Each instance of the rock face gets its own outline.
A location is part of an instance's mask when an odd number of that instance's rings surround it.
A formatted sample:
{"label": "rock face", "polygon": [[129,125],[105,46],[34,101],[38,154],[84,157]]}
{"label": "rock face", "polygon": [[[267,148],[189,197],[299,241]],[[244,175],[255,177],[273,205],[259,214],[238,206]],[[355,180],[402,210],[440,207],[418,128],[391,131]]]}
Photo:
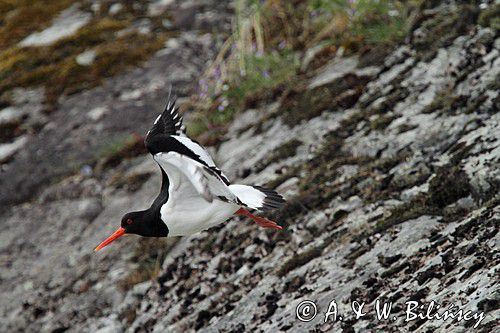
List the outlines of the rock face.
{"label": "rock face", "polygon": [[[146,259],[137,255],[137,238],[130,237],[97,256],[90,252],[100,239],[115,228],[124,210],[145,207],[156,193],[159,176],[155,165],[146,155],[127,160],[98,179],[87,169],[57,182],[53,178],[67,173],[58,169],[74,160],[84,164],[108,131],[145,131],[154,117],[144,110],[160,110],[162,88],[168,80],[186,95],[205,60],[213,56],[213,39],[203,35],[181,34],[175,49],[163,49],[143,68],[110,80],[102,87],[69,98],[47,126],[8,166],[0,200],[5,209],[0,237],[1,291],[0,331],[40,331],[165,332],[192,331],[213,332],[280,331],[294,332],[315,331],[404,331],[469,332],[476,321],[405,320],[406,301],[436,302],[446,309],[452,303],[465,310],[485,313],[477,331],[490,332],[497,326],[499,294],[497,286],[500,209],[500,120],[499,105],[500,39],[496,31],[476,25],[476,9],[463,10],[461,6],[445,4],[427,11],[406,42],[380,61],[370,61],[370,55],[333,59],[322,67],[306,71],[304,87],[238,115],[215,154],[220,167],[236,182],[273,186],[289,200],[285,207],[270,216],[288,227],[282,232],[263,230],[246,220],[234,219],[226,224],[173,243],[160,243],[160,249],[170,248],[156,280],[124,286],[124,281],[135,281],[130,271],[142,273]],[[319,316],[305,323],[296,318],[296,306],[306,299],[316,302]],[[394,320],[374,320],[375,300],[393,303]],[[330,301],[335,300],[343,321],[324,321]],[[365,302],[366,317],[355,319],[350,308],[352,301]],[[469,25],[455,24],[440,36],[443,20],[455,16]],[[31,173],[30,164],[44,169],[24,189],[18,187]],[[27,193],[53,182],[30,202],[14,205],[30,197]],[[153,240],[140,240],[140,247],[151,246]],[[188,29],[199,26],[182,19]],[[183,3],[182,10],[188,12],[189,6]]]}
{"label": "rock face", "polygon": [[[184,240],[182,252],[171,254],[164,263],[157,285],[152,287],[143,301],[129,331],[175,331],[198,330],[205,332],[284,331],[392,331],[420,329],[426,331],[468,331],[476,323],[429,320],[404,321],[405,301],[436,302],[445,306],[453,303],[472,311],[484,311],[485,317],[478,328],[486,333],[497,324],[498,310],[489,305],[498,303],[498,292],[494,281],[498,252],[500,133],[498,85],[500,66],[499,50],[500,40],[492,30],[477,27],[465,35],[457,35],[442,47],[420,51],[415,40],[400,47],[387,57],[381,66],[363,67],[359,58],[337,59],[317,70],[304,89],[276,104],[265,105],[239,116],[216,154],[223,170],[233,171],[232,177],[247,176],[240,181],[247,183],[273,184],[288,197],[290,203],[272,217],[289,227],[282,233],[260,230],[247,221],[232,221],[225,226]],[[355,321],[350,308],[351,300],[367,303],[366,310],[372,314],[376,298],[393,302],[396,321],[376,321],[371,314]],[[304,300],[315,300],[320,315],[308,323],[296,320],[296,306]],[[344,316],[343,322],[324,321],[324,314],[334,298]],[[346,109],[337,99],[359,85],[363,86],[363,93]],[[317,117],[312,105],[304,106],[324,91],[320,98],[325,107]],[[433,12],[431,20],[457,8],[445,6]],[[417,27],[413,36],[434,33]],[[284,151],[292,139],[293,150]]]}
{"label": "rock face", "polygon": [[[116,149],[114,141],[135,133],[144,134],[163,107],[170,83],[180,97],[190,95],[196,88],[197,81],[207,61],[215,57],[216,47],[230,27],[230,10],[226,1],[204,2],[203,6],[195,6],[200,13],[209,12],[211,16],[196,17],[195,7],[183,1],[167,3],[163,1],[157,4],[174,11],[181,5],[187,18],[191,18],[198,26],[208,25],[211,30],[174,28],[177,43],[170,43],[141,67],[119,76],[109,79],[100,87],[73,95],[61,101],[59,109],[49,114],[43,113],[40,98],[43,92],[20,89],[14,92],[13,105],[0,110],[1,137],[0,146],[0,222],[2,229],[0,236],[0,332],[6,332],[103,331],[109,332],[122,331],[133,316],[138,300],[145,292],[136,281],[148,280],[159,267],[170,242],[162,240],[147,240],[143,243],[131,238],[123,242],[129,244],[126,251],[108,255],[94,256],[93,249],[119,222],[126,210],[144,208],[157,193],[160,180],[155,163],[145,154],[97,174],[99,157],[109,148]],[[20,122],[43,122],[39,131],[21,135],[7,133],[11,122],[18,128]],[[161,250],[161,255],[149,255]],[[139,258],[144,251],[146,257]]]}
{"label": "rock face", "polygon": [[24,39],[20,43],[21,46],[36,46],[47,45],[67,36],[70,36],[83,26],[89,22],[91,18],[89,14],[79,11],[74,5],[60,14],[58,18],[56,18],[51,26],[40,32],[34,33]]}

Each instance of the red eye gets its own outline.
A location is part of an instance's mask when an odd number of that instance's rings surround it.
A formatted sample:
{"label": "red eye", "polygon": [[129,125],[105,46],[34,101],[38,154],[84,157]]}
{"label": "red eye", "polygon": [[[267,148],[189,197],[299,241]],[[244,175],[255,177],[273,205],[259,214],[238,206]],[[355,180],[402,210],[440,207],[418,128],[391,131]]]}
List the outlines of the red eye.
{"label": "red eye", "polygon": [[126,223],[129,224],[129,225],[133,223],[133,220],[129,218],[130,219],[127,219]]}

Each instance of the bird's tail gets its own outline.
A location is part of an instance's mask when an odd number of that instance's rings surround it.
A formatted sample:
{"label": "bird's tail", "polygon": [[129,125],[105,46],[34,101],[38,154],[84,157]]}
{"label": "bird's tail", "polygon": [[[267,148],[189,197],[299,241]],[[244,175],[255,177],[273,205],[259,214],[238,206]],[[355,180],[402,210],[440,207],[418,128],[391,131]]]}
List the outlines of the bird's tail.
{"label": "bird's tail", "polygon": [[250,208],[263,211],[268,210],[279,208],[286,202],[281,195],[274,191],[258,186],[251,186],[245,185],[235,184],[233,185],[229,185],[229,189],[237,196],[244,205]]}

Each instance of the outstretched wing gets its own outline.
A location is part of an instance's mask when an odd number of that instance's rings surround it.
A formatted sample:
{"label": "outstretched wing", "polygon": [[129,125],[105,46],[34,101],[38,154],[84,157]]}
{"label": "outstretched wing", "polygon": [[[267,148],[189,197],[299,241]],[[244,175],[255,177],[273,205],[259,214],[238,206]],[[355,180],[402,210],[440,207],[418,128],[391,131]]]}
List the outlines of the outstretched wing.
{"label": "outstretched wing", "polygon": [[170,93],[164,111],[156,119],[151,129],[147,132],[145,140],[145,146],[149,149],[148,145],[155,137],[165,135],[169,136],[172,135],[185,136],[185,128],[183,124],[183,120],[178,112],[178,108],[175,103],[176,103],[176,97],[171,97]]}
{"label": "outstretched wing", "polygon": [[222,182],[218,175],[211,169],[187,156],[178,153],[174,151],[168,152],[160,152],[154,155],[154,158],[161,167],[168,175],[170,182],[169,192],[172,192],[171,195],[176,194],[181,197],[183,192],[183,184],[187,182],[191,183],[196,192],[206,200],[210,202],[215,198],[230,202],[241,203],[237,197],[226,184]]}
{"label": "outstretched wing", "polygon": [[[201,196],[210,202],[211,199],[204,188],[205,178],[209,179],[210,188],[211,190],[218,186],[214,181],[218,181],[225,189],[230,184],[228,179],[216,165],[207,151],[198,143],[186,136],[184,127],[182,123],[182,119],[175,104],[175,98],[169,97],[165,109],[161,115],[159,115],[151,129],[147,133],[145,139],[145,146],[160,166],[162,170],[163,181],[162,182],[162,189],[168,182],[172,183],[172,172],[176,173],[177,171],[173,169],[167,169],[166,165],[179,169],[182,174],[190,181],[197,180],[193,185]],[[214,196],[220,196],[216,192]],[[163,160],[167,158],[167,163]],[[199,176],[203,173],[203,177]]]}

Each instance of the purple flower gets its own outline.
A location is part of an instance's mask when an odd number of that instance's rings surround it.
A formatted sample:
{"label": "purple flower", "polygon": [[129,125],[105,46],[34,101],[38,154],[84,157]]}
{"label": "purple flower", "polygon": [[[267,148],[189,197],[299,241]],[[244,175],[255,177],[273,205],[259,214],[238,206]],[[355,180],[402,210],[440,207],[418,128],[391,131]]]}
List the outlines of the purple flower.
{"label": "purple flower", "polygon": [[199,87],[201,91],[206,93],[208,90],[208,85],[205,79],[201,79],[199,82]]}
{"label": "purple flower", "polygon": [[91,176],[93,172],[92,167],[89,165],[83,165],[80,170],[80,173],[85,176]]}
{"label": "purple flower", "polygon": [[269,71],[265,70],[263,71],[262,72],[262,76],[267,79],[271,78],[270,77],[270,75]]}
{"label": "purple flower", "polygon": [[219,67],[220,66],[218,66],[214,68],[214,76],[217,80],[218,79],[221,77],[221,71]]}
{"label": "purple flower", "polygon": [[349,4],[348,15],[353,16],[355,15],[357,11],[356,6],[356,0],[349,0],[348,2]]}

